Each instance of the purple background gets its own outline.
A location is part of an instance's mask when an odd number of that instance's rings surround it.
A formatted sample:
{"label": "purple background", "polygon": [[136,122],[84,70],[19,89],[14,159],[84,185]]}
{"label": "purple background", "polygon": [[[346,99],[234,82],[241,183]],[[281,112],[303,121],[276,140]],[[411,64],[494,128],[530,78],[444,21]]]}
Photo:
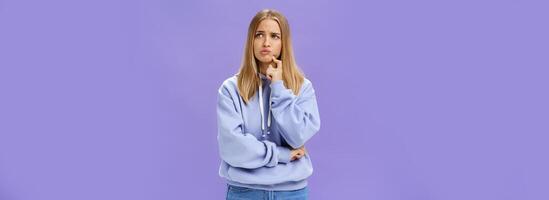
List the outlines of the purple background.
{"label": "purple background", "polygon": [[470,199],[549,199],[549,147],[549,79],[549,14],[547,1],[462,1],[245,1],[101,0],[87,1],[53,0],[46,1],[0,0],[0,200],[173,199],[223,199],[226,192],[225,181],[218,176],[219,157],[217,148],[215,111],[217,90],[222,81],[236,72],[241,60],[248,23],[256,12],[263,8],[274,8],[283,12],[290,21],[297,61],[315,87],[322,119],[322,129],[307,145],[316,170],[309,182],[311,199],[453,200]]}

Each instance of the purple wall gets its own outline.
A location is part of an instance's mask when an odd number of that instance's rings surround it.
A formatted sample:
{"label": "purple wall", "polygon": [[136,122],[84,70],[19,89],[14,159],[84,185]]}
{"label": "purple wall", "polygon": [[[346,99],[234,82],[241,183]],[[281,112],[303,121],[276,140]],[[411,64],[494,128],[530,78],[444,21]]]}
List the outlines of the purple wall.
{"label": "purple wall", "polygon": [[217,151],[215,110],[217,89],[223,80],[236,72],[241,58],[248,24],[255,12],[263,8],[274,8],[283,12],[290,21],[297,61],[315,86],[323,124],[321,130],[307,145],[316,170],[310,180],[311,199],[450,200],[548,199],[549,175],[548,143],[549,125],[549,14],[547,1],[378,1],[229,1],[146,1],[102,0],[86,1],[54,0],[46,1],[0,0],[0,200],[90,200],[223,199],[226,191],[224,182],[218,175],[219,158]]}

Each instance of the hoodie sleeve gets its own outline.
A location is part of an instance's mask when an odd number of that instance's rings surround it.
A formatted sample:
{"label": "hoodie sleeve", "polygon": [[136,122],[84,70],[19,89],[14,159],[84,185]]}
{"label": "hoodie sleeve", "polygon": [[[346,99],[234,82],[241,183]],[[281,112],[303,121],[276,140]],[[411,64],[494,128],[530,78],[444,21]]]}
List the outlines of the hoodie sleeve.
{"label": "hoodie sleeve", "polygon": [[302,90],[297,97],[290,89],[285,88],[282,80],[277,80],[271,84],[271,99],[272,113],[278,126],[281,128],[281,134],[290,146],[294,148],[298,148],[302,146],[315,134],[320,130],[320,120],[318,108],[314,89],[310,81],[306,80],[302,86]]}
{"label": "hoodie sleeve", "polygon": [[251,169],[259,168],[264,166],[269,167],[273,167],[279,163],[286,163],[290,162],[290,149],[286,147],[278,146],[274,143],[268,140],[260,141],[252,134],[243,132],[243,121],[239,109],[235,106],[239,104],[232,99],[240,97],[232,97],[228,89],[224,84],[218,91],[217,117],[218,131],[217,137],[220,155],[221,159],[233,167],[237,167]]}

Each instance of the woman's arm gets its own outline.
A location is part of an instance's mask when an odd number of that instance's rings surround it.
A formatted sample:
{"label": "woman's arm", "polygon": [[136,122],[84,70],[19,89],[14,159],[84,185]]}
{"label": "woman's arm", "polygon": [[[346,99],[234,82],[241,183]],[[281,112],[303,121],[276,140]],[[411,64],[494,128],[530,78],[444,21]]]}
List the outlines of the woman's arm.
{"label": "woman's arm", "polygon": [[298,97],[293,92],[285,87],[282,80],[277,80],[271,83],[271,89],[272,113],[278,126],[280,127],[284,138],[290,146],[296,149],[302,147],[313,135],[317,133],[320,128],[320,120],[318,108],[314,89],[311,82],[307,80],[303,83],[303,88]]}
{"label": "woman's arm", "polygon": [[232,98],[238,98],[237,94],[233,97],[224,83],[218,91],[217,119],[218,129],[218,142],[221,159],[234,167],[253,169],[265,166],[270,167],[276,166],[279,162],[284,163],[290,162],[290,149],[285,147],[279,146],[269,140],[260,141],[253,135],[249,133],[244,133],[242,127],[243,123],[241,115],[236,107],[238,105]]}

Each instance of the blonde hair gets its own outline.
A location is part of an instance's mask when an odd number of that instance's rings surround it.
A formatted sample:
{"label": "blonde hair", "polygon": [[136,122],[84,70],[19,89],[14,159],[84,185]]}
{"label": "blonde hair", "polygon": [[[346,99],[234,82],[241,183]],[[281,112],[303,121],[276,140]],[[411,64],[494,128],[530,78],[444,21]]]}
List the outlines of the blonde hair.
{"label": "blonde hair", "polygon": [[258,75],[259,71],[256,59],[254,55],[254,40],[255,34],[260,22],[266,19],[271,19],[277,22],[281,30],[281,37],[282,43],[281,56],[283,75],[282,80],[287,89],[291,89],[294,94],[298,95],[304,80],[304,75],[298,67],[295,61],[291,40],[289,26],[287,19],[278,11],[270,9],[265,9],[258,12],[253,18],[249,26],[247,38],[245,46],[244,54],[238,76],[238,90],[240,95],[246,104],[254,95],[259,86],[260,79]]}

